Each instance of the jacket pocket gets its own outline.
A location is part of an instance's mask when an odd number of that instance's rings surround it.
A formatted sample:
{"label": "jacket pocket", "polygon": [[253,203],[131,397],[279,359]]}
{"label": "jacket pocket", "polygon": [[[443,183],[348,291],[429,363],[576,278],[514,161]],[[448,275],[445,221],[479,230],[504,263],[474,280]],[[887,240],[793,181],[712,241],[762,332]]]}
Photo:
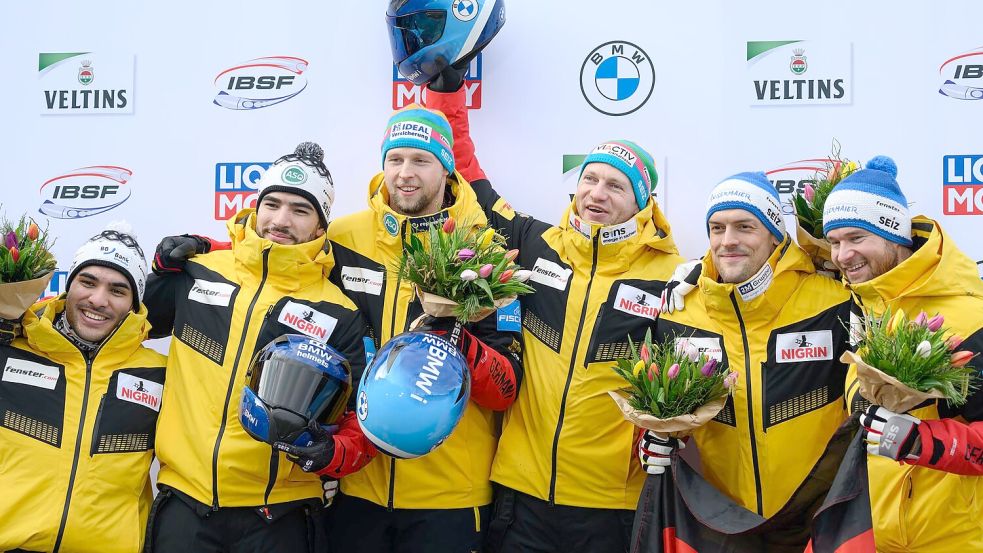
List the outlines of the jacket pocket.
{"label": "jacket pocket", "polygon": [[0,426],[60,449],[63,434],[66,396],[66,380],[63,366],[28,352],[12,348],[1,348],[0,353],[0,364],[3,368],[0,380]]}
{"label": "jacket pocket", "polygon": [[100,402],[93,432],[90,455],[147,451],[154,448],[155,431],[162,395],[164,380],[164,368],[136,368],[116,371],[110,379],[108,387]]}

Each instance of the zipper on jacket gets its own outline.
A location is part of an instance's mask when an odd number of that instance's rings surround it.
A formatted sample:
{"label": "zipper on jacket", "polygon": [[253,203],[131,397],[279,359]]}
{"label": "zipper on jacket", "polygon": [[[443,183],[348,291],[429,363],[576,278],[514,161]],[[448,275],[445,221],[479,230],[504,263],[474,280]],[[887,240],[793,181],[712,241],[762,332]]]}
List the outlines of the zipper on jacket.
{"label": "zipper on jacket", "polygon": [[[391,339],[395,336],[396,314],[401,284],[401,280],[403,269],[403,262],[401,261],[397,275],[397,279],[395,287],[391,313],[391,325],[389,339]],[[404,259],[405,253],[405,242],[403,237],[405,236],[407,224],[407,220],[404,220],[400,231],[401,259]],[[390,495],[390,505],[392,502],[392,495]]]}
{"label": "zipper on jacket", "polygon": [[592,262],[590,274],[586,289],[582,306],[582,310],[571,352],[571,359],[561,400],[560,409],[552,446],[551,473],[548,501],[551,506],[555,506],[555,492],[557,473],[557,467],[558,445],[562,428],[568,394],[577,361],[577,352],[585,320],[592,285],[597,265],[599,232],[592,240]]}
{"label": "zipper on jacket", "polygon": [[96,418],[93,427],[92,438],[90,448],[90,457],[93,457],[97,449],[97,441],[98,439],[97,432],[100,427],[101,419],[107,394],[104,394],[100,400]]}
{"label": "zipper on jacket", "polygon": [[264,249],[263,254],[263,264],[261,281],[248,307],[239,344],[225,398],[220,425],[213,450],[212,469],[213,500],[211,509],[216,512],[219,508],[217,465],[221,441],[224,434],[229,408],[229,404],[236,380],[237,370],[244,346],[244,342],[249,329],[249,325],[252,313],[262,291],[268,276],[268,260],[270,249]]}
{"label": "zipper on jacket", "polygon": [[395,479],[396,475],[395,471],[396,463],[396,458],[390,458],[390,474],[389,495],[387,507],[387,510],[391,512],[394,510],[394,501]]}
{"label": "zipper on jacket", "polygon": [[[91,371],[96,357],[104,345],[109,342],[118,330],[118,325],[110,334],[93,352],[90,359],[79,349],[80,354],[86,359],[86,374],[79,421],[74,454],[62,516],[52,553],[58,553],[64,533],[71,502],[73,489],[81,450],[81,439],[84,431],[88,398],[91,380]],[[67,392],[67,372],[66,374],[66,394]]]}
{"label": "zipper on jacket", "polygon": [[757,508],[756,512],[759,516],[763,516],[763,504],[759,465],[755,434],[753,399],[751,381],[751,370],[749,345],[746,328],[733,290],[730,296],[738,321],[741,333],[743,347],[746,378],[747,396],[748,418],[750,440],[755,487]]}

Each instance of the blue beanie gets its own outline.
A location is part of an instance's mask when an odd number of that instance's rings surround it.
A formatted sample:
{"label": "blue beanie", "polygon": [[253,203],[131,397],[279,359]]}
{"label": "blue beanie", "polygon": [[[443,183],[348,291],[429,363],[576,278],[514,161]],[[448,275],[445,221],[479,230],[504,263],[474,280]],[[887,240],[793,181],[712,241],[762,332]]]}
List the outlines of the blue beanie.
{"label": "blue beanie", "polygon": [[785,225],[782,214],[779,194],[763,172],[744,172],[729,177],[721,182],[712,190],[707,202],[707,212],[706,216],[707,230],[709,234],[709,220],[712,214],[718,211],[733,209],[741,209],[749,212],[756,216],[779,241],[784,241],[786,234]]}
{"label": "blue beanie", "polygon": [[587,155],[582,164],[580,170],[580,176],[588,164],[598,162],[607,164],[611,166],[625,174],[632,186],[637,205],[640,211],[647,205],[653,191],[658,182],[658,176],[652,156],[643,149],[633,142],[625,140],[614,140],[600,144]]}
{"label": "blue beanie", "polygon": [[455,170],[455,162],[452,148],[453,144],[453,136],[451,127],[444,114],[439,111],[428,109],[418,104],[411,104],[393,114],[389,120],[382,145],[382,159],[384,164],[388,150],[401,147],[418,148],[432,153],[449,173],[453,174]]}
{"label": "blue beanie", "polygon": [[906,246],[911,246],[911,218],[907,201],[896,180],[897,166],[891,158],[886,156],[876,156],[867,163],[865,168],[853,173],[839,183],[832,191],[825,202],[823,214],[823,231],[826,235],[833,229],[847,227],[861,228],[892,242]]}

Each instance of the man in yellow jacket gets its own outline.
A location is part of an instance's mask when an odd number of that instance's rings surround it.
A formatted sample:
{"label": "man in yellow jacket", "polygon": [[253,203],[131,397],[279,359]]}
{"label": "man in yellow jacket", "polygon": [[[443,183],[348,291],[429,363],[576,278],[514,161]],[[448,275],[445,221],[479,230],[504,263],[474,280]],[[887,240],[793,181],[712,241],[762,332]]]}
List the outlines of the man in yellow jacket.
{"label": "man in yellow jacket", "polygon": [[[979,470],[981,459],[977,426],[983,419],[983,393],[974,390],[964,406],[955,407],[942,400],[927,401],[905,414],[893,413],[876,405],[871,405],[859,395],[855,367],[851,367],[846,390],[852,410],[864,411],[861,422],[867,430],[869,491],[875,542],[878,552],[983,551],[983,479]],[[952,333],[966,339],[959,348],[978,355],[970,364],[980,369],[983,350],[983,284],[973,263],[935,221],[923,216],[910,217],[907,202],[897,182],[897,165],[889,158],[879,155],[868,162],[865,169],[848,176],[830,194],[824,206],[824,232],[831,243],[833,260],[861,307],[879,315],[887,309],[916,313],[941,314]],[[897,440],[881,440],[885,425],[898,427]]]}
{"label": "man in yellow jacket", "polygon": [[537,291],[521,298],[521,323],[524,345],[524,366],[529,368],[515,404],[507,411],[492,471],[492,480],[499,484],[487,545],[493,551],[550,551],[607,552],[628,550],[633,513],[645,477],[632,456],[637,432],[625,419],[607,393],[625,386],[624,381],[612,370],[615,358],[627,355],[629,338],[639,342],[656,317],[663,285],[682,258],[678,254],[669,226],[652,193],[658,177],[652,156],[631,141],[611,141],[598,145],[584,161],[573,201],[567,208],[557,226],[517,213],[492,187],[475,158],[464,101],[464,89],[459,86],[428,90],[428,104],[446,112],[455,130],[455,156],[492,225],[506,234],[510,248],[519,248],[518,264],[532,271],[530,283]]}
{"label": "man in yellow jacket", "polygon": [[148,333],[147,311],[141,303],[147,272],[143,252],[125,227],[113,226],[85,243],[75,254],[64,296],[36,304],[23,316],[22,337],[0,348],[0,494],[0,550],[136,553],[142,549],[144,530],[152,500],[149,469],[153,458],[155,428],[162,398],[165,357],[141,345]]}
{"label": "man in yellow jacket", "polygon": [[155,274],[149,281],[146,299],[155,336],[172,336],[168,362],[169,385],[165,394],[158,428],[159,492],[146,532],[151,551],[162,553],[250,552],[263,553],[307,551],[315,545],[311,536],[315,512],[320,508],[322,491],[319,475],[337,478],[363,467],[375,451],[360,431],[352,411],[343,416],[337,434],[321,436],[316,445],[286,454],[250,437],[239,422],[237,410],[254,353],[282,334],[299,333],[326,343],[346,357],[357,381],[365,367],[363,339],[368,329],[353,303],[326,278],[335,263],[325,233],[335,192],[319,146],[303,142],[294,153],[278,158],[260,180],[256,209],[243,209],[227,222],[232,248],[208,252],[202,240],[187,238],[199,254],[186,262],[173,250],[155,257]]}
{"label": "man in yellow jacket", "polygon": [[[838,358],[849,347],[846,327],[852,306],[849,294],[833,280],[817,275],[808,255],[793,242],[785,230],[778,193],[762,172],[736,174],[718,184],[708,197],[706,223],[711,247],[703,259],[697,287],[686,299],[685,309],[661,314],[654,333],[658,339],[685,342],[728,366],[739,375],[735,390],[718,416],[692,434],[699,451],[704,478],[742,507],[768,519],[785,506],[821,456],[830,438],[846,417],[843,389],[847,367]],[[674,440],[664,440],[648,430],[640,446],[640,457],[648,472],[658,474],[668,466]],[[806,543],[808,528],[792,528],[779,540]]]}
{"label": "man in yellow jacket", "polygon": [[[489,514],[492,495],[489,474],[497,440],[495,414],[513,403],[522,381],[520,334],[500,323],[503,318],[492,314],[481,321],[465,325],[459,346],[469,364],[472,394],[463,415],[451,436],[430,454],[414,459],[397,459],[380,455],[361,471],[342,479],[341,494],[328,513],[330,543],[340,551],[378,553],[390,551],[430,553],[453,553],[479,550]],[[486,226],[487,222],[470,185],[456,170],[451,129],[443,114],[413,104],[391,115],[382,144],[382,171],[369,182],[368,193],[369,209],[335,220],[328,231],[337,263],[331,277],[349,295],[369,321],[378,348],[407,329],[423,313],[410,282],[400,277],[399,267],[404,242],[415,236],[426,243],[429,228],[452,218],[460,225]],[[427,324],[433,329],[448,327],[448,321],[434,320]]]}

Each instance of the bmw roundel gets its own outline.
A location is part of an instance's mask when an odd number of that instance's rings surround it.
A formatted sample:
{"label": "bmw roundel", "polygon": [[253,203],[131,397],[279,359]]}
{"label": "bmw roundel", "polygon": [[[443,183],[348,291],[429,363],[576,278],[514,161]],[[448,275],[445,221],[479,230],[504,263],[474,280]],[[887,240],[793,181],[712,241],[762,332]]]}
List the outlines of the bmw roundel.
{"label": "bmw roundel", "polygon": [[650,97],[654,88],[655,76],[654,67],[649,56],[640,48],[632,43],[621,41],[613,41],[600,45],[587,55],[583,63],[581,71],[581,89],[585,99],[596,110],[607,115],[617,116],[629,114],[641,108]]}

